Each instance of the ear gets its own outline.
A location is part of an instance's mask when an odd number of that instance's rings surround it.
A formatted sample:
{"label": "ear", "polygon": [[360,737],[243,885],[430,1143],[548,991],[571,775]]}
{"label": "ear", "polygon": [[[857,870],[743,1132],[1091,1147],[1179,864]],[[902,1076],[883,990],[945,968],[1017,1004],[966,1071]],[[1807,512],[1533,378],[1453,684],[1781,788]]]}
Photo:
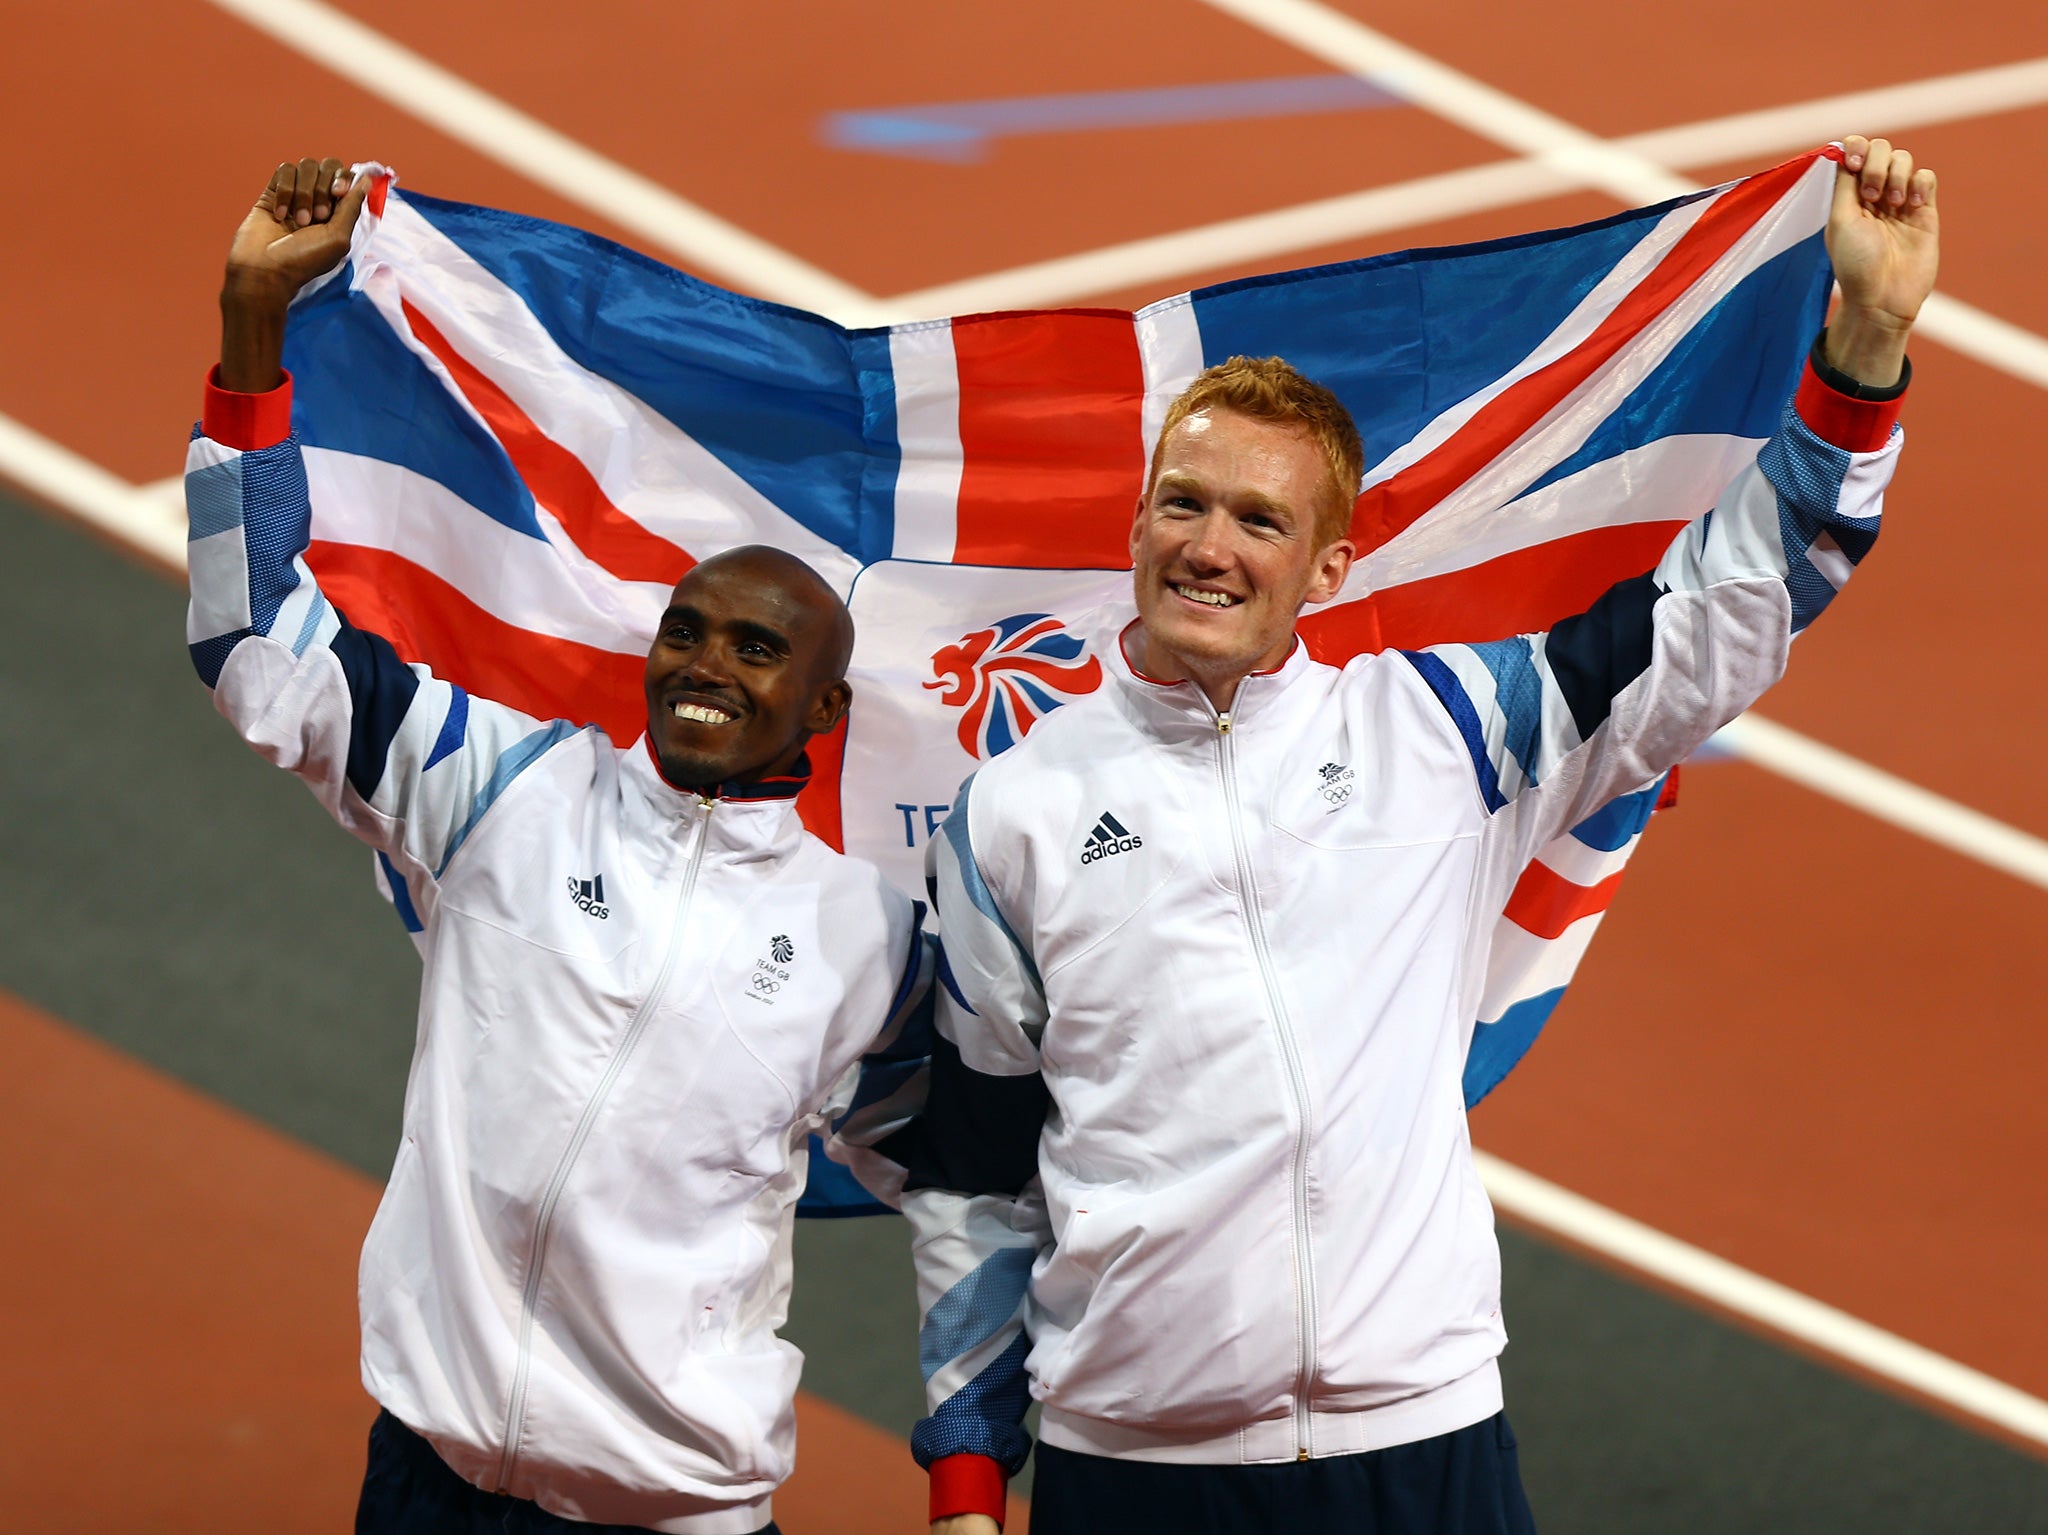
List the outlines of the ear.
{"label": "ear", "polygon": [[1307,605],[1327,603],[1341,591],[1356,556],[1355,546],[1348,537],[1334,542],[1319,553],[1310,584],[1304,599]]}
{"label": "ear", "polygon": [[805,728],[811,735],[823,735],[836,728],[847,712],[852,700],[853,692],[849,683],[842,678],[828,684],[819,690],[805,719]]}
{"label": "ear", "polygon": [[1127,544],[1132,564],[1136,566],[1145,524],[1149,494],[1142,492],[1136,501]]}

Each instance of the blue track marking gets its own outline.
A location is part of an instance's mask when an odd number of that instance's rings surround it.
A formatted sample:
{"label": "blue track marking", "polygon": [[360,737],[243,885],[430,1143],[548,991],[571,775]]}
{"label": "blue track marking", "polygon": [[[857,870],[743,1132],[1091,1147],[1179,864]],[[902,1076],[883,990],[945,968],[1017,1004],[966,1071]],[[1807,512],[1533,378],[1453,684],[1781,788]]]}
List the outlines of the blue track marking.
{"label": "blue track marking", "polygon": [[1404,99],[1384,87],[1350,75],[1317,75],[1124,91],[1100,91],[831,113],[821,119],[821,139],[836,148],[958,163],[971,163],[984,159],[991,139],[1037,134],[1294,115],[1404,105]]}

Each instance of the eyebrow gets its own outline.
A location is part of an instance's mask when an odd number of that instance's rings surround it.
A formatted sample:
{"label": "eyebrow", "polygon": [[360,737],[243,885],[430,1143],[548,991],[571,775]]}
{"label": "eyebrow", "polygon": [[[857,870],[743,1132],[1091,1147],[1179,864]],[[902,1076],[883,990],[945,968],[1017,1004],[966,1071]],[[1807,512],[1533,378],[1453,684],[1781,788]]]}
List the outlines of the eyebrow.
{"label": "eyebrow", "polygon": [[[754,620],[739,618],[726,621],[724,627],[738,638],[754,640],[784,655],[791,654],[793,647],[790,639],[777,629]],[[662,616],[660,628],[665,630],[670,624],[679,620],[694,624],[700,628],[708,627],[702,612],[691,605],[679,604],[668,608]]]}
{"label": "eyebrow", "polygon": [[[1289,508],[1258,491],[1250,491],[1241,496],[1239,504],[1245,508],[1261,512],[1292,525],[1299,520],[1298,515]],[[1184,474],[1168,472],[1161,475],[1155,485],[1155,494],[1185,492],[1200,494],[1206,493],[1207,487],[1203,481]]]}

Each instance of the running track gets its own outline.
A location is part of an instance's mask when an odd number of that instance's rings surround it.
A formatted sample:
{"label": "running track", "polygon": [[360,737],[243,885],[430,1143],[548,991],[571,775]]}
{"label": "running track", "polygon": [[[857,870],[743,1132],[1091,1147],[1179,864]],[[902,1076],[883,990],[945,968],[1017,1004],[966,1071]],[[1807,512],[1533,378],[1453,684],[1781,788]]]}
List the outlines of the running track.
{"label": "running track", "polygon": [[[1271,34],[1292,18],[1316,48],[1317,8],[1268,5],[1253,19],[1190,0],[989,12],[923,3],[702,10],[607,1],[578,8],[355,0],[349,17],[732,228],[800,259],[773,297],[811,270],[873,300],[930,291],[1131,304],[1220,276],[1567,222],[1608,212],[1642,162],[1604,162],[1594,186],[1533,197],[1423,222],[1381,209],[1383,228],[1219,259],[1220,236],[1099,268],[1093,290],[1044,263],[1368,189],[1487,167],[1557,122],[1605,141],[2048,56],[2048,13],[2011,4],[1953,8],[1909,47],[1843,23],[1839,8],[1739,0],[1682,33],[1654,8],[1578,3],[1488,13],[1411,2],[1335,7],[1491,92],[1440,91],[1423,107],[1005,139],[970,167],[828,149],[817,120],[833,110],[1308,74],[1331,60]],[[2043,889],[1741,762],[1691,771],[1543,1046],[1474,1121],[1480,1145],[1508,1163],[2038,1398],[2048,1396],[2048,1194],[2043,1191]],[[89,1460],[34,1459],[36,1478],[92,1486],[106,1520],[198,1529],[209,1483],[248,1461],[275,1470],[280,1509],[345,1499],[366,1410],[352,1375],[351,1256],[375,1192],[361,1175],[126,1060],[25,1003],[0,1006],[14,1188],[9,1226],[64,1260],[14,1274],[4,1309],[18,1330],[93,1337],[98,1353],[53,1397],[23,1354],[11,1366],[45,1403],[34,1442],[93,1446]],[[660,196],[591,205],[576,182],[504,164],[504,136],[427,122],[322,65],[336,52],[316,13],[297,16],[296,49],[205,0],[21,9],[0,67],[0,119],[18,145],[0,254],[0,417],[132,485],[174,475],[213,335],[212,299],[228,232],[271,163],[304,150],[386,159],[417,188],[572,221],[681,260]],[[2048,87],[2018,101],[1962,85],[1901,138],[1942,173],[1946,293],[2025,335],[1916,343],[1917,388],[1887,542],[1763,708],[1771,719],[2039,838],[2048,813],[2029,793],[2045,684],[2033,657],[2048,542],[2027,454],[2048,412],[2024,343],[2048,334],[2038,263]],[[189,1364],[237,1356],[273,1387],[274,1428],[319,1420],[332,1434],[281,1434],[307,1457],[208,1461],[161,1420],[205,1421]],[[804,1465],[862,1507],[916,1509],[900,1453],[857,1416],[808,1401]],[[1783,157],[1727,130],[1692,147],[1683,175],[1710,181]],[[201,1230],[227,1233],[181,1288],[134,1282]],[[40,957],[0,949],[0,984],[43,1001],[65,994]],[[187,1525],[128,1488],[194,1485]],[[683,263],[747,286],[715,237]],[[792,1494],[787,1529],[854,1528],[807,1505]],[[263,1115],[332,1151],[343,1140],[283,1111]],[[0,1495],[31,1485],[20,1444],[0,1466]],[[37,1528],[101,1528],[64,1499]],[[127,1048],[180,1069],[141,1022]],[[67,876],[120,889],[118,860]],[[198,709],[190,688],[160,694],[162,709]],[[1859,116],[1804,137],[1888,124]],[[0,471],[62,498],[10,459]],[[242,1440],[272,1442],[259,1413]]]}

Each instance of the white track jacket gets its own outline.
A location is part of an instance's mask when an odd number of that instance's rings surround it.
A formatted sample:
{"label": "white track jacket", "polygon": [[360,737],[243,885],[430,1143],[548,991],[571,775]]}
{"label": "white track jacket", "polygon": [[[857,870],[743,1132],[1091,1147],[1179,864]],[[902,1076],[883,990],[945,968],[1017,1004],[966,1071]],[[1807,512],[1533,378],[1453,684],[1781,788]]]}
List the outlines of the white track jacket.
{"label": "white track jacket", "polygon": [[1533,854],[1613,798],[1653,782],[1778,679],[1793,635],[1816,616],[1870,546],[1899,443],[1894,407],[1845,399],[1811,373],[1779,431],[1710,515],[1681,533],[1657,567],[1544,634],[1359,658],[1338,671],[1296,650],[1278,670],[1249,677],[1222,713],[1194,685],[1153,682],[1114,654],[1101,692],[1061,709],[967,783],[932,854],[943,947],[940,1040],[923,1124],[884,1148],[908,1170],[904,1205],[915,1224],[930,1404],[914,1445],[925,1464],[967,1454],[1019,1465],[1027,1373],[1048,1443],[1095,1455],[1205,1463],[1263,1462],[1376,1450],[1469,1426],[1502,1406],[1496,1358],[1505,1343],[1492,1212],[1471,1158],[1461,1080],[1496,919]]}
{"label": "white track jacket", "polygon": [[776,1337],[789,1299],[792,1208],[806,1181],[806,1144],[850,1070],[929,980],[916,909],[866,864],[836,854],[801,828],[787,782],[706,798],[670,787],[642,744],[618,750],[595,729],[541,722],[466,694],[351,625],[322,595],[304,561],[310,516],[298,443],[275,399],[214,393],[188,458],[191,654],[219,709],[259,753],[303,779],[337,822],[373,847],[426,960],[402,1143],[360,1261],[364,1385],[466,1479],[576,1519],[715,1535],[756,1530],[770,1520],[769,1493],[791,1472],[799,1351]]}

